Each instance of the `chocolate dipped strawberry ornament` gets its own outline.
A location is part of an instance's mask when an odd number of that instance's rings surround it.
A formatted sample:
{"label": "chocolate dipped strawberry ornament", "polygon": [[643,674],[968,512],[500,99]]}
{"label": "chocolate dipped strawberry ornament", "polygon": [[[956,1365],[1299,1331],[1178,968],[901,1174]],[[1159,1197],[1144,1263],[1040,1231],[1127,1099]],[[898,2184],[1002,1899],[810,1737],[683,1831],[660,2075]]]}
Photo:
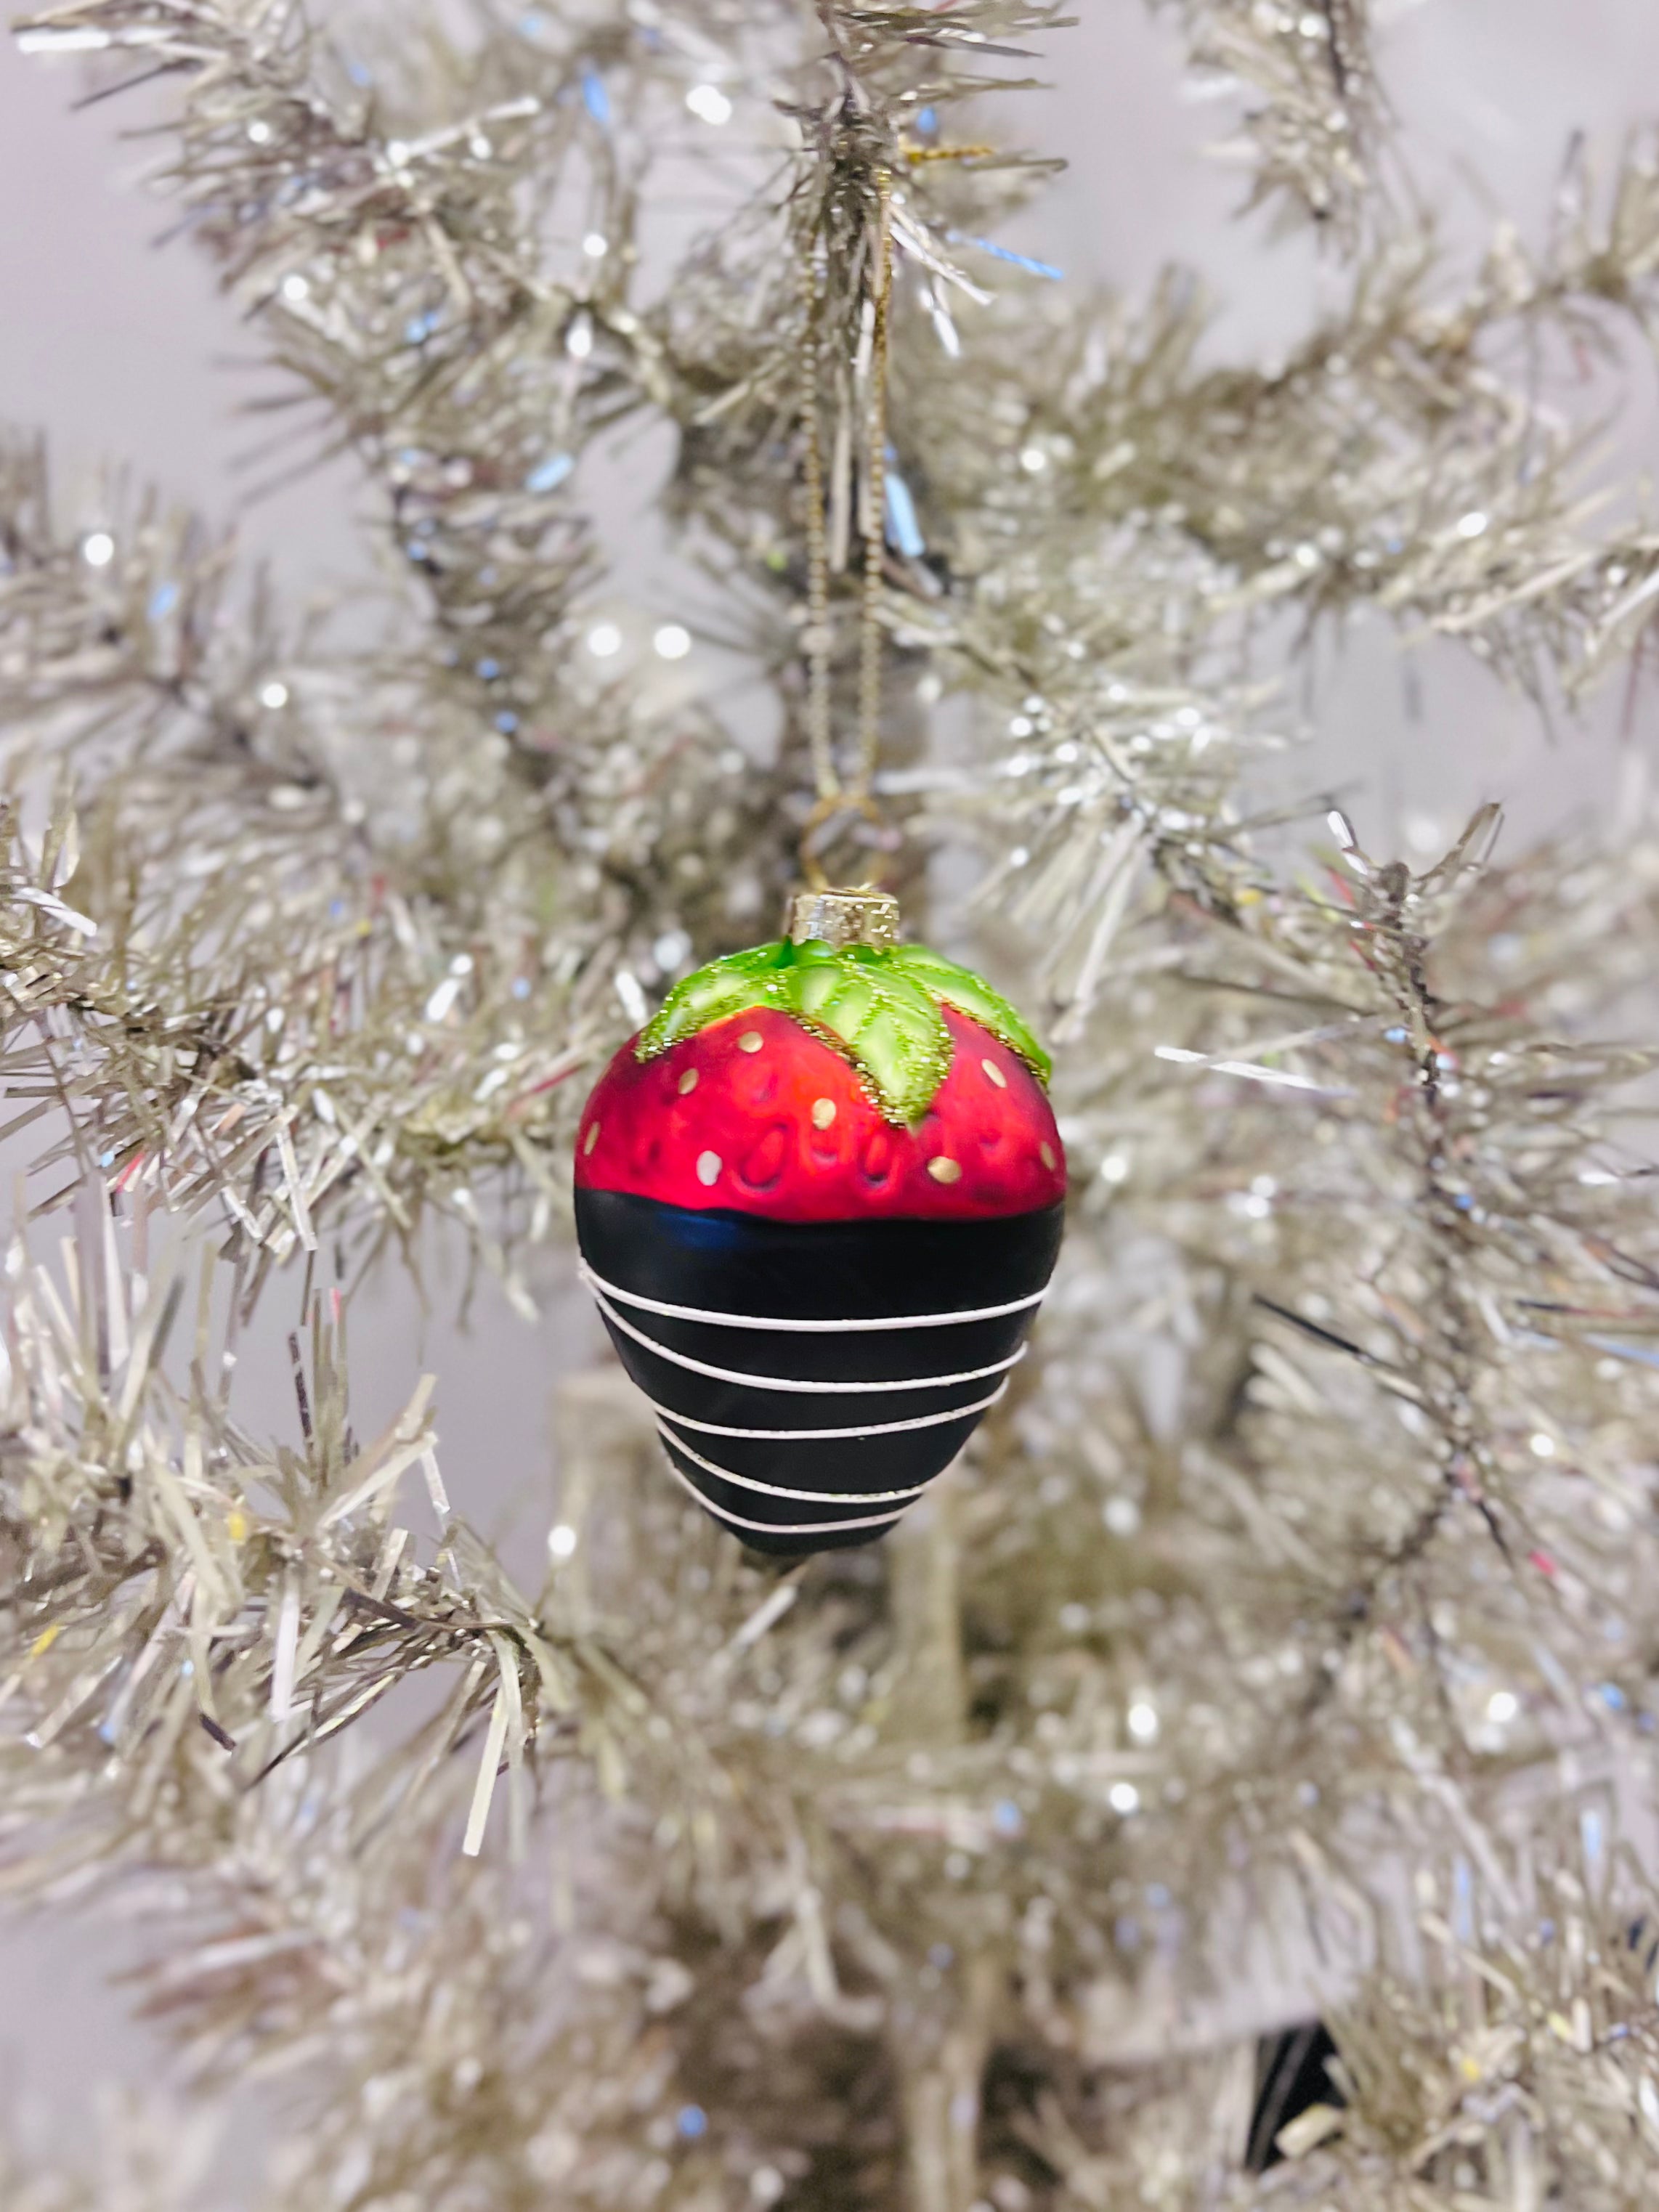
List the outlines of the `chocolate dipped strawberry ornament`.
{"label": "chocolate dipped strawberry ornament", "polygon": [[884,1532],[954,1456],[1007,1386],[1059,1251],[1066,1182],[1062,1147],[1045,1091],[1048,1060],[1021,1018],[981,980],[921,946],[897,944],[896,902],[868,891],[801,894],[786,939],[714,962],[678,983],[649,1025],[617,1054],[586,1104],[576,1146],[575,1212],[583,1272],[627,1371],[652,1402],[674,1473],[720,1522],[756,1549],[789,1554],[864,1542]]}

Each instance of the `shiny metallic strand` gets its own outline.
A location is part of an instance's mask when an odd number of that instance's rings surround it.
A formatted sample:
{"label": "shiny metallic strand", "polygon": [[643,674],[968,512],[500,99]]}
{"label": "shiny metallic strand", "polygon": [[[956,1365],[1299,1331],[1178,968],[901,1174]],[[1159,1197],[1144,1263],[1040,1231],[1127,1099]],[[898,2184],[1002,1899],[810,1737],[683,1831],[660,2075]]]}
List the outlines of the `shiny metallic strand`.
{"label": "shiny metallic strand", "polygon": [[[257,2200],[278,2212],[783,2205],[786,2212],[1076,2212],[1340,2204],[1364,2212],[1620,2212],[1645,2201],[1659,2130],[1650,1884],[1635,1859],[1652,1835],[1659,1255],[1649,1164],[1659,855],[1650,818],[1510,856],[1485,815],[1440,866],[1408,871],[1333,814],[1320,832],[1261,817],[1246,793],[1308,639],[1365,610],[1461,642],[1535,700],[1641,669],[1656,542],[1634,496],[1591,505],[1592,424],[1656,299],[1659,168],[1644,137],[1601,183],[1570,163],[1548,238],[1460,265],[1403,207],[1365,9],[1185,0],[1188,52],[1244,94],[1253,195],[1319,222],[1346,289],[1274,368],[1214,361],[1204,301],[1174,272],[1138,303],[1077,297],[998,235],[1043,177],[1042,156],[998,149],[990,80],[1019,82],[1064,52],[1046,5],[667,4],[503,11],[346,55],[272,0],[88,0],[35,18],[25,43],[89,53],[113,82],[161,68],[179,98],[155,180],[256,331],[298,429],[272,468],[347,449],[374,494],[392,580],[367,641],[290,619],[202,526],[119,483],[70,532],[31,443],[0,446],[0,714],[9,769],[0,933],[7,1121],[38,1160],[9,1272],[0,1451],[0,1878],[21,1897],[121,1896],[150,1935],[140,1984],[200,2094],[286,2069],[304,2112]],[[562,1386],[559,1498],[542,1587],[519,1592],[445,1489],[426,1388],[379,1438],[353,1433],[332,1267],[458,1224],[529,1301],[528,1248],[556,1230],[585,1081],[679,972],[772,931],[811,792],[805,664],[822,645],[839,711],[854,699],[870,215],[892,177],[891,469],[912,505],[874,580],[895,733],[919,684],[978,702],[971,738],[884,763],[881,799],[926,851],[982,856],[974,951],[1049,1023],[1075,1194],[1067,1258],[1032,1360],[927,1521],[881,1553],[765,1576],[681,1508],[638,1412],[605,1370]],[[677,441],[663,507],[781,714],[777,756],[584,654],[604,544],[582,502],[594,440],[659,422]],[[1286,2166],[1243,2172],[1253,2037],[1319,2007],[1338,2036],[1346,2106],[1293,2123]],[[177,2129],[137,2119],[85,2175],[0,2164],[9,2203],[182,2212],[201,2160]],[[280,1267],[311,1263],[285,1433],[248,1435],[228,1385],[246,1332],[276,1330]],[[808,640],[800,367],[804,300],[818,313],[828,641]],[[700,241],[653,224],[689,175],[730,203]]]}
{"label": "shiny metallic strand", "polygon": [[1191,65],[1207,91],[1243,104],[1237,139],[1217,150],[1243,157],[1252,172],[1249,204],[1268,202],[1331,229],[1350,245],[1368,224],[1386,143],[1389,112],[1373,64],[1370,0],[1312,0],[1306,5],[1279,5],[1279,0],[1152,0],[1154,6],[1180,20]]}

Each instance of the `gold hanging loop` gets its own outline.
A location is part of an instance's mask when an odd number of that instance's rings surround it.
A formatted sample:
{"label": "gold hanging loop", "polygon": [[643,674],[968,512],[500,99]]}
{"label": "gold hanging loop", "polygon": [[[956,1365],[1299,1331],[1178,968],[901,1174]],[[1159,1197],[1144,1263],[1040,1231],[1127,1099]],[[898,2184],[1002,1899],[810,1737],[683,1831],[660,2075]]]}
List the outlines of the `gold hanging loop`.
{"label": "gold hanging loop", "polygon": [[821,802],[838,788],[831,737],[830,654],[832,640],[829,616],[829,573],[819,398],[821,357],[821,307],[815,246],[809,242],[804,266],[805,306],[801,359],[800,398],[805,446],[804,469],[806,498],[808,622],[803,641],[808,668],[807,730],[815,785]]}
{"label": "gold hanging loop", "polygon": [[874,834],[870,841],[874,854],[867,872],[870,883],[878,882],[886,870],[886,847],[892,835],[880,807],[872,795],[840,789],[816,801],[802,828],[799,847],[802,875],[811,890],[822,891],[834,887],[819,856],[818,833],[841,818],[860,818]]}
{"label": "gold hanging loop", "polygon": [[883,640],[880,606],[885,538],[885,475],[890,297],[892,283],[891,173],[884,167],[877,173],[874,270],[864,431],[862,526],[863,571],[860,629],[857,750],[851,779],[843,783],[836,764],[833,743],[829,555],[821,416],[823,294],[820,288],[816,241],[809,240],[803,267],[804,324],[800,359],[800,402],[803,428],[807,568],[807,623],[801,643],[808,670],[806,723],[816,799],[800,836],[802,873],[815,890],[829,887],[815,840],[837,816],[861,817],[882,842],[890,842],[884,819],[872,793],[880,738]]}
{"label": "gold hanging loop", "polygon": [[892,260],[890,216],[891,176],[884,167],[878,176],[878,248],[866,441],[866,488],[860,644],[859,752],[853,789],[867,797],[872,785],[879,741],[883,638],[879,616],[885,533],[886,400]]}

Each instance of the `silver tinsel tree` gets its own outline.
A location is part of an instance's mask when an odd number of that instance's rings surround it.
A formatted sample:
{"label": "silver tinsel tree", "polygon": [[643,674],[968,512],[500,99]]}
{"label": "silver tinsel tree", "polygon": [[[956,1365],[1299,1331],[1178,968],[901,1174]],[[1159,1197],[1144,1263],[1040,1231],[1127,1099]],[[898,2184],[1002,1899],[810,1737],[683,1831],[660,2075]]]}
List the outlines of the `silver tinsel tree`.
{"label": "silver tinsel tree", "polygon": [[[205,2103],[242,2074],[283,2076],[290,2124],[246,2212],[1122,2212],[1126,2207],[1613,2212],[1659,2188],[1659,1899],[1647,1893],[1659,1650],[1659,1237],[1648,1153],[1659,824],[1498,856],[1489,813],[1425,871],[1369,849],[1343,812],[1261,799],[1301,657],[1359,611],[1455,640],[1552,714],[1609,676],[1636,684],[1659,589],[1659,538],[1632,497],[1590,498],[1593,366],[1659,313],[1659,149],[1642,139],[1599,185],[1570,162],[1542,252],[1504,227],[1472,263],[1438,251],[1375,75],[1367,0],[1169,0],[1195,70],[1232,87],[1256,198],[1322,234],[1333,303],[1271,370],[1218,363],[1177,278],[1137,303],[1079,296],[997,241],[1050,165],[1001,141],[996,92],[1065,51],[1050,0],[580,0],[403,21],[370,70],[345,59],[289,0],[73,0],[21,26],[27,49],[84,54],[101,90],[159,77],[174,105],[155,179],[327,449],[362,468],[401,576],[367,641],[296,628],[196,520],[115,488],[98,529],[67,526],[33,442],[0,443],[0,730],[7,763],[0,962],[7,1134],[30,1149],[8,1263],[0,1474],[0,1883],[56,1907],[114,1893],[144,1916],[140,1990]],[[770,1570],[690,1509],[614,1368],[567,1382],[546,1579],[516,1588],[440,1472],[429,1384],[374,1438],[352,1427],[346,1342],[353,1290],[458,1236],[526,1310],[568,1271],[569,1140],[586,1085],[678,972],[772,928],[836,732],[854,726],[866,614],[887,706],[875,793],[912,914],[1044,1018],[1073,1178],[1068,1250],[1021,1380],[945,1483],[883,1547]],[[583,508],[586,449],[630,422],[672,434],[662,514],[701,620],[775,704],[744,725],[592,672],[599,541]],[[86,2169],[44,2175],[0,2152],[7,2205],[185,2212],[201,2159],[189,2131],[136,2118]],[[251,1435],[232,1388],[239,1346],[291,1343],[293,1425]],[[886,485],[856,465],[887,328]],[[1318,2015],[1336,2055],[1285,2091]],[[688,234],[688,179],[722,217]]]}

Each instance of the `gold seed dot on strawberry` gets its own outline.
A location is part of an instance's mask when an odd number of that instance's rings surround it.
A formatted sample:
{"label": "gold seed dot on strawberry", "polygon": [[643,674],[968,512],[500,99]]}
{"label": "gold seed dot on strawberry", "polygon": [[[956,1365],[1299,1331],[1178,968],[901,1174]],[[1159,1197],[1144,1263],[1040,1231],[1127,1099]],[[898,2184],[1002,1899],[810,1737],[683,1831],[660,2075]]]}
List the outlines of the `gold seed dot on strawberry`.
{"label": "gold seed dot on strawberry", "polygon": [[720,1207],[799,1222],[882,1218],[988,1218],[1052,1206],[1065,1194],[1063,1149],[1044,1089],[1023,1060],[966,1015],[947,1005],[940,1010],[950,1045],[949,1066],[918,1121],[897,1125],[882,1111],[867,1078],[847,1056],[787,1012],[754,1006],[709,1024],[643,1062],[631,1042],[616,1056],[589,1101],[576,1152],[577,1188],[630,1193],[684,1207]]}

